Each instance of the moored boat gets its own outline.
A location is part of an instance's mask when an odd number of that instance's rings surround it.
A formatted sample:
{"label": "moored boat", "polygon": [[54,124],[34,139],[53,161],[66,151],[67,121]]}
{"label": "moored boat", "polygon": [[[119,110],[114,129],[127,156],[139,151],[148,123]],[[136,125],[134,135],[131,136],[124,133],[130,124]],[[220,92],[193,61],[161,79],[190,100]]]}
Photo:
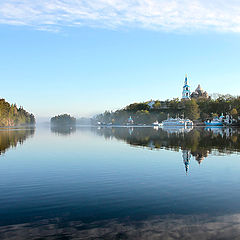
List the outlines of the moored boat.
{"label": "moored boat", "polygon": [[156,121],[151,125],[155,126],[159,126],[159,122],[157,121]]}
{"label": "moored boat", "polygon": [[162,124],[163,122],[163,126],[193,126],[193,122],[192,121],[188,119],[176,118],[168,118],[168,119],[163,121]]}
{"label": "moored boat", "polygon": [[219,117],[220,118],[216,117],[212,119],[214,120],[210,120],[204,121],[204,122],[206,126],[223,126],[223,116]]}

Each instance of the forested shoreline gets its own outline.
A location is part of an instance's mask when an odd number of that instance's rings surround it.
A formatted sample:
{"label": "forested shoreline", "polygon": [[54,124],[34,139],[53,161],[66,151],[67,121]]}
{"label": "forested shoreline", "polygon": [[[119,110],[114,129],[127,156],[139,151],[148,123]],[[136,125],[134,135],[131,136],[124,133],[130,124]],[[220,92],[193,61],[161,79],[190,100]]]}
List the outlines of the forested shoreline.
{"label": "forested shoreline", "polygon": [[[115,111],[106,111],[103,113],[96,116],[93,120],[94,123],[99,122],[109,124],[125,124],[128,122],[128,118],[131,116],[135,124],[151,124],[155,121],[161,122],[169,117],[179,117],[188,118],[194,121],[199,121],[199,122],[218,117],[222,114],[229,115],[238,121],[240,116],[240,97],[236,97],[229,95],[220,95],[215,99],[207,99],[203,98],[187,100],[180,100],[177,98],[170,100],[160,101],[160,100],[144,102],[140,103],[134,103],[127,106],[119,110]],[[154,105],[150,105],[151,102],[154,102]]]}
{"label": "forested shoreline", "polygon": [[35,124],[35,119],[34,115],[28,112],[22,107],[20,107],[18,108],[16,104],[12,104],[8,103],[5,99],[0,99],[0,127],[9,127],[22,125],[31,124]]}

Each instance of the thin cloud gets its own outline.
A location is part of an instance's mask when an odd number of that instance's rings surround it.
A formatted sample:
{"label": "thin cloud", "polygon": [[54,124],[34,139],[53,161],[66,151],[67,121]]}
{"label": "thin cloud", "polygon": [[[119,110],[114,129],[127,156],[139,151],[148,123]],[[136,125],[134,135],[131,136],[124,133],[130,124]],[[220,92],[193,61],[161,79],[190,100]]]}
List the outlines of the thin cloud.
{"label": "thin cloud", "polygon": [[90,0],[1,0],[0,5],[0,24],[17,25],[21,25],[30,26],[39,30],[56,31],[66,26],[74,26],[76,27],[85,26],[105,28],[124,28],[133,27],[158,30],[163,31],[187,31],[210,30],[225,32],[240,32],[240,2],[236,0],[216,0],[212,1],[208,0]]}

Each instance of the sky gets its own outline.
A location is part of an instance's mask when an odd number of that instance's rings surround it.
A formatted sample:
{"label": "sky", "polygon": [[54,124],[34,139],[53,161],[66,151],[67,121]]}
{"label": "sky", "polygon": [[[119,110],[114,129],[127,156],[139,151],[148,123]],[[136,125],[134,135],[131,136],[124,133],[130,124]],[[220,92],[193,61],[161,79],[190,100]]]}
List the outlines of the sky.
{"label": "sky", "polygon": [[38,118],[47,118],[63,113],[67,113],[77,117],[89,117],[107,110],[116,110],[134,102],[141,102],[153,99],[165,100],[175,98],[180,98],[186,72],[193,92],[199,83],[209,93],[215,93],[239,95],[240,83],[240,69],[239,65],[240,55],[240,2],[235,0],[93,0],[0,0],[0,7],[0,97],[5,99],[9,102],[22,106]]}

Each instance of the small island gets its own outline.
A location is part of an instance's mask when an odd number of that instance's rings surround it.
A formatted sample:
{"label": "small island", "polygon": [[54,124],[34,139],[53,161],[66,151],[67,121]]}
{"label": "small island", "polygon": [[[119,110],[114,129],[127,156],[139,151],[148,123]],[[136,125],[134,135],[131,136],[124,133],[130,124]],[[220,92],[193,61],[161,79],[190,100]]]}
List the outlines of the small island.
{"label": "small island", "polygon": [[67,114],[60,114],[62,115],[55,116],[51,118],[51,125],[58,126],[75,126],[76,124],[76,118],[73,117]]}

